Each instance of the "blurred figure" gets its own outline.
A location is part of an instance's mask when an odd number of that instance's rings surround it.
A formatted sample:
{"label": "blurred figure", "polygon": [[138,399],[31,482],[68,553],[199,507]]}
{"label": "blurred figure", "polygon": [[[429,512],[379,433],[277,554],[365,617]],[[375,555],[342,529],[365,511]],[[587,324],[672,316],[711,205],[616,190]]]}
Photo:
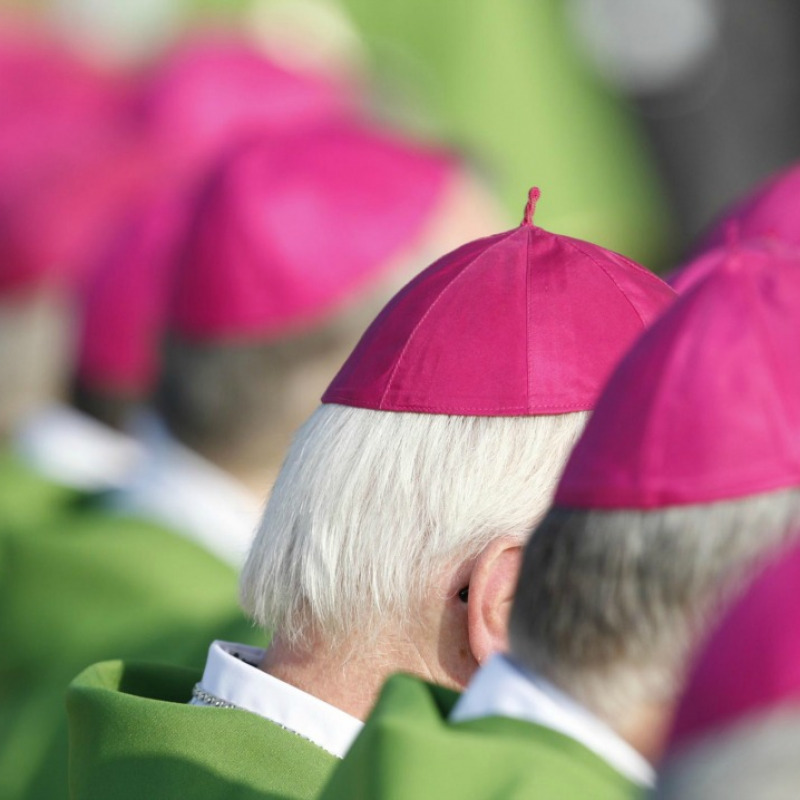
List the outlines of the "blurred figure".
{"label": "blurred figure", "polygon": [[800,94],[800,7],[792,0],[777,0],[756,4],[743,0],[568,0],[569,16],[589,58],[610,83],[633,101],[661,167],[664,184],[671,195],[684,242],[692,241],[718,212],[754,183],[799,157],[797,131]]}
{"label": "blurred figure", "polygon": [[566,466],[552,509],[537,529],[528,549],[510,623],[512,649],[535,673],[574,699],[653,763],[660,756],[689,656],[697,639],[739,583],[771,548],[795,535],[800,518],[800,462],[795,455],[800,428],[800,384],[795,378],[795,342],[800,330],[800,261],[794,249],[755,242],[719,248],[716,267],[678,300],[640,340],[610,380],[593,417]]}
{"label": "blurred figure", "polygon": [[[200,189],[198,207],[169,288],[171,308],[163,324],[169,334],[155,407],[162,422],[140,432],[149,448],[147,463],[111,501],[118,510],[153,517],[174,527],[213,538],[234,564],[240,565],[259,515],[261,502],[271,486],[293,431],[314,407],[322,390],[386,296],[460,228],[481,229],[492,205],[445,154],[417,149],[390,135],[349,124],[331,124],[262,137],[236,149]],[[224,496],[235,498],[246,519],[225,521],[214,513]],[[201,478],[209,473],[216,491]]]}
{"label": "blurred figure", "polygon": [[[66,734],[57,695],[74,675],[92,661],[113,657],[194,666],[215,636],[261,645],[266,635],[250,628],[236,608],[235,577],[297,416],[310,408],[378,305],[419,266],[419,259],[460,233],[460,227],[480,228],[493,206],[451,157],[361,126],[331,123],[264,135],[234,148],[197,189],[186,235],[152,286],[152,275],[130,277],[134,306],[165,303],[164,317],[156,316],[158,337],[169,336],[164,363],[158,365],[157,413],[141,431],[146,457],[118,490],[86,503],[82,511],[48,529],[7,540],[3,561],[16,566],[3,581],[0,632],[9,646],[0,664],[1,689],[8,692],[10,736],[0,749],[0,761],[31,740],[46,758],[8,771],[27,797],[62,797],[66,786]],[[34,590],[44,579],[60,599],[57,607],[43,615]],[[149,368],[153,357],[147,335],[130,349]],[[60,641],[58,665],[52,665],[41,647]],[[142,301],[133,294],[136,289],[155,293]]]}
{"label": "blurred figure", "polygon": [[[506,616],[523,541],[547,504],[559,472],[602,383],[623,349],[674,296],[665,284],[638,265],[594,245],[547,233],[531,221],[538,192],[533,192],[521,227],[471,242],[446,255],[406,285],[380,313],[324,394],[323,402],[297,434],[279,474],[241,580],[244,605],[263,627],[274,628],[273,644],[265,651],[220,640],[212,644],[202,679],[114,662],[94,666],[75,681],[70,697],[73,793],[79,798],[149,790],[165,797],[177,786],[197,797],[247,792],[294,797],[313,797],[357,733],[385,676],[400,668],[460,688],[489,653],[505,648]],[[288,217],[289,195],[269,213],[271,236],[292,230],[281,251],[303,257],[302,283],[276,278],[270,293],[223,293],[204,257],[194,256],[194,285],[185,289],[176,316],[185,343],[171,355],[189,366],[208,359],[206,396],[222,405],[237,382],[231,370],[247,372],[261,414],[276,392],[290,400],[283,409],[293,416],[310,391],[292,391],[298,375],[289,358],[279,360],[276,381],[258,384],[257,360],[212,359],[223,347],[202,349],[191,341],[199,334],[226,331],[231,355],[234,332],[253,326],[262,304],[276,324],[293,308],[312,318],[328,278],[315,264],[337,264],[327,240],[337,230],[349,242],[383,206],[403,216],[417,213],[419,202],[403,207],[387,194],[391,183],[375,167],[357,170],[341,155],[318,161],[314,175],[342,169],[349,178],[336,202],[312,203],[298,194],[294,217]],[[240,238],[241,247],[222,260],[229,274],[255,270],[254,236]],[[200,217],[197,230],[210,255],[231,238],[232,226],[219,227]],[[325,339],[306,337],[302,352],[320,359],[311,379],[321,378],[326,355],[336,351],[329,327]],[[184,440],[202,433],[181,427],[191,418],[164,408],[168,423]],[[340,291],[359,276],[354,252],[337,271]],[[261,172],[249,161],[245,170],[226,174],[227,190]],[[375,186],[353,207],[351,196],[362,180]],[[347,207],[359,209],[349,233],[339,217]],[[238,421],[217,448],[240,441]],[[256,435],[251,445],[269,455],[272,442]],[[242,743],[248,757],[230,762]],[[369,245],[377,248],[387,241],[388,230]],[[182,697],[189,707],[162,702]],[[250,403],[241,403],[241,417],[249,416]],[[413,163],[404,164],[401,175],[410,176]],[[140,716],[148,706],[157,716]]]}
{"label": "blurred figure", "polygon": [[800,638],[796,624],[787,624],[800,605],[800,549],[794,548],[765,570],[728,614],[706,644],[696,662],[678,708],[665,761],[660,768],[657,797],[667,800],[715,800],[724,796],[728,800],[790,800],[796,797],[800,779],[800,765],[797,754],[800,737]]}
{"label": "blurred figure", "polygon": [[[24,462],[12,440],[21,421],[61,396],[67,384],[72,353],[75,294],[82,261],[92,249],[97,224],[102,227],[137,184],[137,160],[120,156],[126,147],[125,89],[117,81],[93,68],[44,33],[21,27],[3,27],[0,31],[0,67],[5,79],[0,87],[0,321],[0,351],[2,378],[0,382],[0,438],[3,442],[2,477],[0,484],[0,528],[30,526],[61,512],[75,496],[74,489],[85,488],[84,480],[62,482],[59,471],[42,471]],[[79,434],[60,440],[59,453],[92,452],[113,454],[105,469],[107,477],[135,455],[121,438],[86,422]]]}
{"label": "blurred figure", "polygon": [[78,407],[113,427],[129,427],[133,417],[150,399],[159,379],[161,342],[177,254],[186,236],[190,211],[199,186],[216,161],[242,141],[269,133],[298,130],[324,122],[351,118],[356,103],[350,89],[317,74],[292,72],[275,64],[237,36],[204,34],[188,37],[145,73],[137,100],[137,121],[158,162],[159,181],[108,239],[88,280],[83,299],[73,400]]}
{"label": "blurred figure", "polygon": [[[127,203],[117,214],[96,214],[86,220],[86,237],[94,244],[90,251],[59,257],[52,255],[40,261],[65,263],[84,274],[78,306],[77,368],[73,384],[72,406],[47,406],[28,420],[16,437],[16,448],[33,468],[53,482],[84,491],[108,490],[119,485],[136,463],[142,449],[129,438],[97,424],[128,431],[134,415],[149,401],[158,378],[158,357],[173,263],[187,228],[189,211],[198,185],[214,161],[235,144],[259,132],[289,130],[351,115],[354,101],[349,90],[322,76],[289,71],[275,64],[242,39],[231,34],[192,36],[179,44],[145,72],[130,97],[130,128],[148,156],[148,168],[140,194],[119,198]],[[42,184],[41,199],[59,215],[70,211],[71,198],[62,192],[56,205]],[[18,216],[27,221],[33,211],[24,205]],[[82,170],[76,171],[74,180],[91,180]]]}
{"label": "blurred figure", "polygon": [[646,144],[628,110],[585,65],[571,29],[563,0],[504,0],[474,0],[468,4],[455,0],[384,0],[340,0],[367,44],[379,77],[377,101],[385,114],[395,120],[399,114],[423,127],[434,128],[478,159],[496,181],[507,209],[514,210],[532,175],[549,188],[547,208],[542,209],[542,223],[556,230],[593,241],[651,266],[668,261],[674,249],[670,210],[663,197],[660,180]]}

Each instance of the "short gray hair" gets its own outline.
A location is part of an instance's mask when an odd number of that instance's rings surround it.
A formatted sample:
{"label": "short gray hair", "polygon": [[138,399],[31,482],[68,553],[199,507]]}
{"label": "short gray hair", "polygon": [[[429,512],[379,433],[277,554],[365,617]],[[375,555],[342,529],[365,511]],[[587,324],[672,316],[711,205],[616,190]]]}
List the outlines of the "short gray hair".
{"label": "short gray hair", "polygon": [[423,595],[443,569],[467,562],[498,536],[511,535],[524,541],[549,503],[564,462],[586,422],[587,412],[535,417],[470,417],[377,411],[330,404],[319,407],[295,437],[275,485],[243,572],[241,590],[243,606],[263,627],[273,627],[282,638],[297,648],[315,641],[342,642],[379,632],[385,624],[398,626],[414,612]]}
{"label": "short gray hair", "polygon": [[769,552],[795,534],[800,518],[800,489],[791,489],[729,501],[648,511],[592,511],[553,508],[541,522],[526,550],[510,621],[510,647],[517,658],[565,690],[613,726],[624,711],[640,703],[670,701],[679,690],[690,651],[709,618]]}

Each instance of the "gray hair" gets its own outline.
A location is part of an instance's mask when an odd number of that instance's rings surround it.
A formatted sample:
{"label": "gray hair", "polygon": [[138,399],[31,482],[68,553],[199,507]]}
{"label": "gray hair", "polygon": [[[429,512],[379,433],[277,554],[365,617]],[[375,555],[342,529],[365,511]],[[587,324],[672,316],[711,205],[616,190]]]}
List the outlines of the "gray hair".
{"label": "gray hair", "polygon": [[376,633],[386,625],[399,625],[413,615],[424,594],[443,570],[466,563],[497,537],[510,534],[524,541],[548,505],[563,465],[588,416],[587,412],[535,417],[468,417],[379,411],[323,404],[298,432],[281,470],[243,572],[241,590],[243,606],[263,627],[272,627],[294,647],[304,647],[312,641],[342,642]]}
{"label": "gray hair", "polygon": [[690,651],[708,619],[771,550],[795,534],[800,518],[800,490],[790,489],[736,500],[647,511],[589,511],[553,508],[541,523],[526,550],[510,621],[510,646],[516,657],[566,691],[614,726],[625,710],[639,704],[672,700],[679,690]]}

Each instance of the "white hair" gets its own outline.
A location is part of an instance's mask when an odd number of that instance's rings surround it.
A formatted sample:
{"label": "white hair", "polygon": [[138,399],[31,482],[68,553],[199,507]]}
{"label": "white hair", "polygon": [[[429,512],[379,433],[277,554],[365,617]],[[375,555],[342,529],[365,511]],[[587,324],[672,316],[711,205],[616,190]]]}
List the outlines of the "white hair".
{"label": "white hair", "polygon": [[775,708],[746,715],[732,724],[689,742],[669,755],[660,770],[658,786],[652,797],[662,800],[777,800],[795,800],[800,786],[800,761],[797,750],[800,739],[800,714],[791,699]]}
{"label": "white hair", "polygon": [[510,622],[511,652],[529,668],[547,677],[616,728],[627,714],[643,704],[673,702],[681,687],[687,662],[698,636],[704,634],[711,619],[769,555],[781,544],[797,536],[800,522],[800,489],[789,489],[735,500],[648,511],[584,511],[554,508],[540,524],[525,552]]}
{"label": "white hair", "polygon": [[547,507],[567,457],[588,418],[587,412],[531,417],[473,417],[376,411],[330,404],[319,407],[295,437],[279,475],[243,571],[241,593],[244,607],[264,628],[271,628],[292,646],[303,647],[312,641],[343,642],[378,632],[384,624],[399,625],[410,617],[442,570],[468,562],[495,538],[509,534],[524,542]]}

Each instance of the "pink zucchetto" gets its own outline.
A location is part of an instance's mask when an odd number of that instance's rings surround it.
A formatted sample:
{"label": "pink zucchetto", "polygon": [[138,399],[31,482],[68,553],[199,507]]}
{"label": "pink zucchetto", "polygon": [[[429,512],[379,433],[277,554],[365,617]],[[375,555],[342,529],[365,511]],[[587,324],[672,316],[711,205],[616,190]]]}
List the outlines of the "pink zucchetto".
{"label": "pink zucchetto", "polygon": [[182,193],[165,190],[137,210],[110,240],[83,291],[78,340],[77,373],[82,384],[89,387],[136,393],[149,390],[155,385],[160,367],[159,354],[175,266],[175,258],[187,224],[190,209]]}
{"label": "pink zucchetto", "polygon": [[676,302],[639,341],[612,376],[583,435],[572,454],[554,498],[558,506],[588,509],[649,509],[726,500],[800,485],[800,372],[797,368],[797,343],[800,339],[800,257],[794,249],[774,242],[748,242],[719,249],[716,254],[717,264]]}
{"label": "pink zucchetto", "polygon": [[800,246],[800,163],[778,172],[756,188],[752,193],[737,202],[719,218],[703,241],[703,249],[709,249],[723,244],[734,230],[738,238],[772,238]]}
{"label": "pink zucchetto", "polygon": [[674,720],[669,749],[677,750],[689,742],[769,713],[783,705],[794,707],[800,719],[800,628],[795,621],[795,614],[800,605],[800,547],[795,546],[766,568],[746,592],[725,615],[717,629],[705,644],[692,670]]}
{"label": "pink zucchetto", "polygon": [[129,93],[123,80],[93,68],[58,42],[41,33],[13,29],[0,32],[0,242],[0,293],[53,283],[71,285],[80,277],[84,262],[98,236],[141,185],[148,172],[147,161],[130,133]]}
{"label": "pink zucchetto", "polygon": [[631,342],[673,300],[673,293],[660,279],[627,258],[586,242],[550,233],[532,224],[533,209],[540,192],[532,189],[524,220],[518,228],[468,243],[441,258],[399,291],[371,325],[322,398],[323,402],[381,410],[479,416],[509,416],[556,414],[592,409],[604,380]]}
{"label": "pink zucchetto", "polygon": [[310,327],[342,307],[426,233],[426,227],[453,174],[455,162],[443,152],[415,146],[392,135],[351,124],[333,123],[262,138],[239,147],[223,162],[203,187],[176,279],[169,328],[185,338],[198,341],[277,338]]}
{"label": "pink zucchetto", "polygon": [[709,263],[703,256],[730,242],[750,239],[775,240],[800,247],[800,163],[774,175],[760,185],[751,193],[736,202],[719,216],[695,248],[692,262],[675,270],[666,280],[680,294],[686,291],[708,271]]}
{"label": "pink zucchetto", "polygon": [[141,116],[151,141],[167,160],[171,169],[190,167],[216,153],[220,147],[233,139],[265,131],[287,131],[303,125],[350,116],[355,99],[351,90],[319,75],[289,71],[276,64],[248,43],[231,35],[207,35],[183,42],[158,64],[144,84],[141,102]]}

